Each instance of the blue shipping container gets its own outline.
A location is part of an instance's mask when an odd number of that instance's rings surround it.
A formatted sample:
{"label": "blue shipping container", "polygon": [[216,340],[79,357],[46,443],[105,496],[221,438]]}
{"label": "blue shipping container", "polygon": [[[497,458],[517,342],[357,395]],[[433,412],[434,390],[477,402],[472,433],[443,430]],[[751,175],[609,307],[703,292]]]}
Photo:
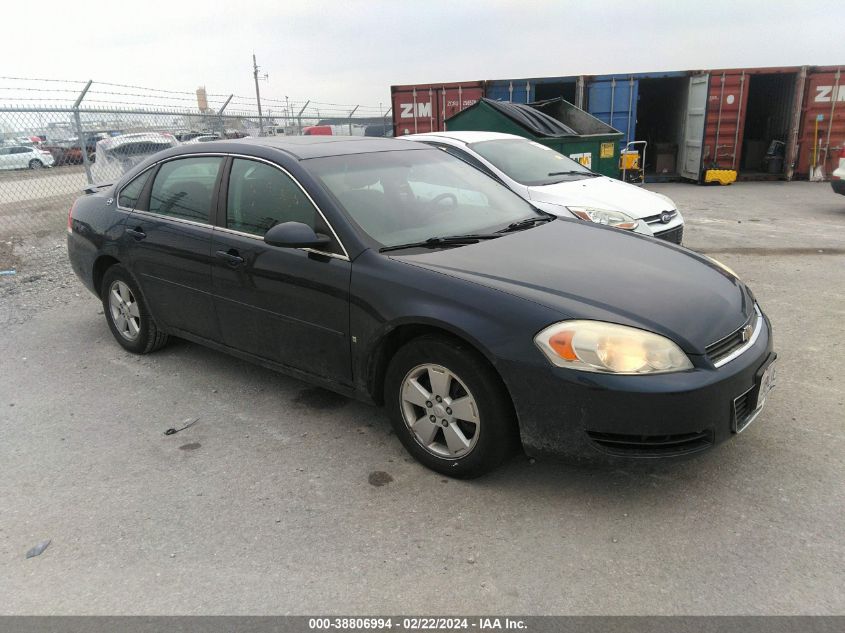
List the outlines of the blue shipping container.
{"label": "blue shipping container", "polygon": [[486,81],[485,96],[490,99],[523,104],[535,101],[561,97],[570,102],[577,105],[577,76],[557,77],[491,80]]}
{"label": "blue shipping container", "polygon": [[655,79],[673,77],[683,77],[689,73],[683,72],[665,72],[663,73],[642,73],[623,75],[607,75],[594,77],[590,80],[588,88],[588,104],[587,111],[616,129],[623,132],[623,142],[637,140],[636,133],[637,109],[639,94],[639,79]]}

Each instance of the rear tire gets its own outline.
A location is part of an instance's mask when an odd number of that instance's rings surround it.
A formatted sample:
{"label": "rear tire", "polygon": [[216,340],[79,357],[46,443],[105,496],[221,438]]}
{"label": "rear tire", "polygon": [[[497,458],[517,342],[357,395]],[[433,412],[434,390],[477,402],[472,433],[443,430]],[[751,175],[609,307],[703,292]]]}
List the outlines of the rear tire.
{"label": "rear tire", "polygon": [[497,467],[510,455],[517,444],[518,434],[512,402],[499,377],[482,356],[466,344],[446,337],[426,335],[413,340],[401,348],[390,361],[385,378],[385,405],[395,432],[405,447],[420,463],[437,472],[456,478],[475,478]]}
{"label": "rear tire", "polygon": [[125,268],[116,264],[108,269],[104,275],[101,287],[101,294],[104,313],[110,329],[117,342],[128,351],[138,354],[146,354],[159,349],[167,343],[168,335],[160,330],[152,317],[134,280]]}

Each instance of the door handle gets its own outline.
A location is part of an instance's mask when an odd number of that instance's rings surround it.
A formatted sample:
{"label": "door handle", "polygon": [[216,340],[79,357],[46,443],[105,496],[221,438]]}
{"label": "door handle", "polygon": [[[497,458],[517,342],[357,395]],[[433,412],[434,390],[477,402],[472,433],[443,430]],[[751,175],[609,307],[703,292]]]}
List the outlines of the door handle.
{"label": "door handle", "polygon": [[125,233],[133,237],[138,241],[145,239],[147,237],[145,233],[141,230],[141,227],[137,227],[134,229],[125,229]]}
{"label": "door handle", "polygon": [[232,248],[230,251],[216,251],[216,256],[228,262],[232,267],[237,266],[243,264],[245,260],[237,254],[238,252]]}

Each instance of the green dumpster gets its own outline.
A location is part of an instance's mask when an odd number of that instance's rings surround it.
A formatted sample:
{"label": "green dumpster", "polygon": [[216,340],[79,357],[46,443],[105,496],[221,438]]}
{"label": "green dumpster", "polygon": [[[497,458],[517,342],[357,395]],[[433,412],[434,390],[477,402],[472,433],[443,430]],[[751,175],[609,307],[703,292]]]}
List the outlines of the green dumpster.
{"label": "green dumpster", "polygon": [[491,100],[484,97],[473,105],[457,113],[445,121],[448,131],[487,131],[514,134],[536,141],[576,160],[594,171],[610,177],[619,178],[619,143],[623,134],[595,117],[560,98],[526,105]]}

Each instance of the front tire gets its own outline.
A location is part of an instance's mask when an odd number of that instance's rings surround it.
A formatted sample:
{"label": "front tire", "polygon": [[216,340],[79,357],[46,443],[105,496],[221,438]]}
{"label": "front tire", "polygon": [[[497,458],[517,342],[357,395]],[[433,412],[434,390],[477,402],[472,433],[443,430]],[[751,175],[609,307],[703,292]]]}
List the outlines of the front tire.
{"label": "front tire", "polygon": [[117,342],[128,351],[138,354],[145,354],[159,349],[165,345],[169,336],[160,330],[151,316],[134,280],[122,266],[114,265],[107,270],[102,280],[101,293],[104,313],[110,329]]}
{"label": "front tire", "polygon": [[407,450],[422,464],[435,471],[456,478],[475,478],[497,467],[512,453],[517,437],[517,428],[511,400],[501,380],[484,358],[467,345],[445,337],[423,336],[409,342],[396,353],[388,367],[385,383],[385,404],[395,432]]}
{"label": "front tire", "polygon": [[40,160],[36,159],[32,159],[29,163],[29,168],[34,170],[39,169],[43,169],[44,165]]}

